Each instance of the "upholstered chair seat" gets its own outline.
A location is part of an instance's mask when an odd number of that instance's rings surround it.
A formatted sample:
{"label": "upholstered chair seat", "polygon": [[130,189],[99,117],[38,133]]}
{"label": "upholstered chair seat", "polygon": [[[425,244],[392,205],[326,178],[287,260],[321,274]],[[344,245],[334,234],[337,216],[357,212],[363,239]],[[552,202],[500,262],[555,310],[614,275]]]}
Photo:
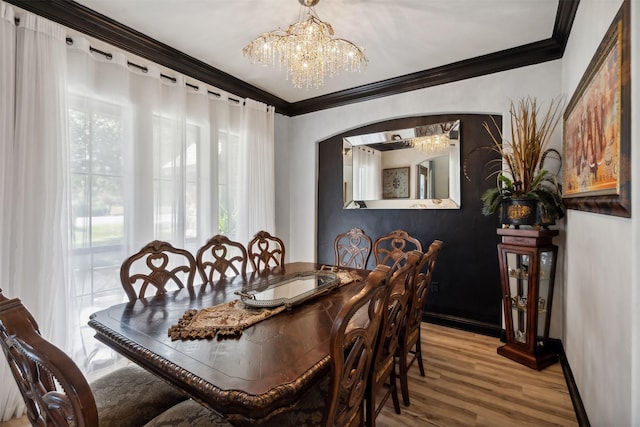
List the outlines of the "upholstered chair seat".
{"label": "upholstered chair seat", "polygon": [[232,425],[221,416],[195,401],[190,399],[178,404],[159,415],[143,426],[145,427],[229,427]]}
{"label": "upholstered chair seat", "polygon": [[128,426],[137,427],[159,415],[162,411],[188,399],[187,395],[170,385],[160,378],[135,365],[130,365],[116,370],[91,382],[90,386],[95,398],[100,427],[123,427]]}

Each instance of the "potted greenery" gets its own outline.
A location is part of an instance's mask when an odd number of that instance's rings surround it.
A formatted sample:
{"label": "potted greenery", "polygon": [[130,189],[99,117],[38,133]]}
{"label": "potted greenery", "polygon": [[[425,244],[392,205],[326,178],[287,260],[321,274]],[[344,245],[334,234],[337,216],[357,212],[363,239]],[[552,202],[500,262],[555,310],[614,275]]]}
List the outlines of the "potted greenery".
{"label": "potted greenery", "polygon": [[535,98],[526,97],[517,103],[512,102],[510,110],[511,128],[511,140],[507,140],[494,120],[492,129],[487,122],[482,123],[494,143],[490,148],[499,154],[500,169],[489,174],[497,176],[497,185],[485,191],[481,197],[483,204],[482,213],[488,216],[500,210],[501,223],[505,226],[531,225],[535,227],[548,227],[564,216],[565,208],[562,199],[561,185],[554,174],[545,169],[543,165],[548,154],[553,153],[560,157],[557,150],[546,148],[560,118],[560,102],[553,100],[545,114],[541,116]]}

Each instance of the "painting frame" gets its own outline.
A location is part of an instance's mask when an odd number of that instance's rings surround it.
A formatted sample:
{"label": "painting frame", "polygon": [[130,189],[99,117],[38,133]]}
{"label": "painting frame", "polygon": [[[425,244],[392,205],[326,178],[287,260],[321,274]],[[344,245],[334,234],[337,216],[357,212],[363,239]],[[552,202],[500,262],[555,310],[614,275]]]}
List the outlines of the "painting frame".
{"label": "painting frame", "polygon": [[598,47],[567,106],[563,118],[563,202],[568,209],[625,217],[631,217],[631,146],[630,23],[630,0],[625,0]]}
{"label": "painting frame", "polygon": [[390,199],[409,198],[410,194],[410,166],[404,167],[389,168],[383,169],[382,180],[383,199]]}

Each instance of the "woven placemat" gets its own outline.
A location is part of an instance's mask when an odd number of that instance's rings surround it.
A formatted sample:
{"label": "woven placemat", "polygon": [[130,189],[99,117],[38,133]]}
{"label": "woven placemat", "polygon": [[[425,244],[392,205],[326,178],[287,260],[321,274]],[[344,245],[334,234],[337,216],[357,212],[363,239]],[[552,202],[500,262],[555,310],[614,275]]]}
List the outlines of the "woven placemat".
{"label": "woven placemat", "polygon": [[236,299],[232,301],[200,310],[191,309],[186,311],[177,324],[170,327],[168,333],[172,340],[203,339],[214,338],[216,334],[219,338],[226,337],[236,337],[241,335],[243,330],[257,323],[285,310],[284,306],[271,309],[267,308],[248,308],[240,300]]}

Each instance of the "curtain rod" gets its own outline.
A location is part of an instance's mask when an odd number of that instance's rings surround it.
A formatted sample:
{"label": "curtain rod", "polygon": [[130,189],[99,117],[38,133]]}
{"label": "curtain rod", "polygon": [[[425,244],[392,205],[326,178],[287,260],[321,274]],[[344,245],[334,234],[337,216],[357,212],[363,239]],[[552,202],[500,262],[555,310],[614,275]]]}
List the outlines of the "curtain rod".
{"label": "curtain rod", "polygon": [[[100,50],[90,45],[90,51],[103,55],[107,60],[111,60],[114,57],[111,53]],[[140,65],[127,60],[127,65],[136,68],[140,70],[144,73],[148,73],[148,67]],[[160,77],[167,79],[173,82],[177,82],[177,78],[167,75],[160,73]],[[185,82],[186,86],[191,88],[195,91],[199,91],[199,87],[195,85]],[[207,93],[214,96],[220,98],[222,94],[207,90]],[[67,45],[73,45],[73,39],[70,37],[66,37],[66,41]],[[14,23],[17,27],[20,22],[20,17],[14,17]],[[228,100],[240,104],[241,100],[229,97]]]}
{"label": "curtain rod", "polygon": [[[107,60],[111,60],[113,57],[112,53],[106,52],[93,47],[94,46],[89,46],[91,52],[94,52],[103,55]],[[127,65],[136,68],[140,70],[144,73],[148,73],[148,67],[134,63],[128,60],[127,61]],[[177,78],[161,73],[160,72],[160,77],[169,80],[173,82],[177,82]],[[195,91],[199,91],[199,87],[195,85],[185,82],[185,85],[191,88]],[[221,97],[221,94],[208,90],[207,89],[207,93],[217,97]],[[66,43],[69,45],[73,45],[73,39],[70,37],[66,37]],[[227,98],[231,101],[239,104],[242,102],[238,99],[232,98]]]}

